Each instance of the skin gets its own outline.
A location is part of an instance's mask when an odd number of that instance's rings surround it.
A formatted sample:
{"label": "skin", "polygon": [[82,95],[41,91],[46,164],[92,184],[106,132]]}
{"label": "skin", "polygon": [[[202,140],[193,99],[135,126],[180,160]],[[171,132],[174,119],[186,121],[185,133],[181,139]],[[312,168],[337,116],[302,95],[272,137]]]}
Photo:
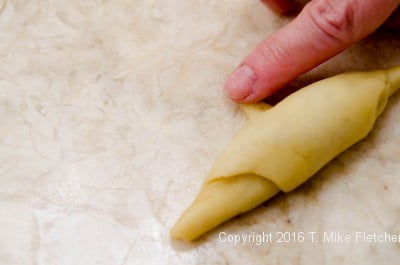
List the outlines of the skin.
{"label": "skin", "polygon": [[[226,93],[233,101],[245,103],[257,102],[275,93],[299,75],[313,68],[344,50],[376,30],[379,26],[383,24],[400,4],[400,0],[311,0],[293,21],[259,43],[230,75],[225,82],[224,89]],[[267,5],[277,12],[284,14],[291,10],[291,0],[261,0]]]}

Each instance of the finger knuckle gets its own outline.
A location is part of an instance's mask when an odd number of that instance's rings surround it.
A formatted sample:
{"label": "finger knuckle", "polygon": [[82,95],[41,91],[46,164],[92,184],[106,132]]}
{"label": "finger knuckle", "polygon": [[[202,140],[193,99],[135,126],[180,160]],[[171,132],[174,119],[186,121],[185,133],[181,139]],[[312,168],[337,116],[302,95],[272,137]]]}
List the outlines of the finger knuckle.
{"label": "finger knuckle", "polygon": [[322,33],[336,41],[343,42],[351,42],[353,38],[354,22],[354,13],[356,8],[355,5],[356,1],[341,1],[320,0],[316,1],[312,1],[307,10],[309,16],[314,24]]}

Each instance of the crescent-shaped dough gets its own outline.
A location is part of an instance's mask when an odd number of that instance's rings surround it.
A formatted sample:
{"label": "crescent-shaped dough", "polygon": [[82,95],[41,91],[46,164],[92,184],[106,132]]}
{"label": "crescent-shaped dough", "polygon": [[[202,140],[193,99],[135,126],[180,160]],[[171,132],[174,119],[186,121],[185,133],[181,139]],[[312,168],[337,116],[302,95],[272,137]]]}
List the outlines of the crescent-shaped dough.
{"label": "crescent-shaped dough", "polygon": [[187,240],[192,240],[225,221],[239,214],[250,210],[280,191],[288,192],[298,187],[337,155],[366,136],[385,107],[389,98],[400,86],[400,66],[371,72],[349,72],[325,79],[310,85],[294,93],[272,108],[262,103],[241,106],[248,120],[229,145],[216,161],[193,204],[186,210],[171,231],[172,237]]}

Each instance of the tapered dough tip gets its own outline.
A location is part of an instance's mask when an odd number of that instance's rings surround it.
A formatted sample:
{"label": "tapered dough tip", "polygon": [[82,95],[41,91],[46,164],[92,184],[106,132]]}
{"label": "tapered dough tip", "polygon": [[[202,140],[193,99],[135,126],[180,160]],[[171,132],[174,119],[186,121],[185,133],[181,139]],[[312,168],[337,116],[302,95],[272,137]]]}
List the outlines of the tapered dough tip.
{"label": "tapered dough tip", "polygon": [[240,108],[247,118],[248,119],[250,119],[257,116],[257,115],[262,113],[266,111],[272,107],[272,106],[262,102],[258,102],[260,103],[246,104],[240,104]]}
{"label": "tapered dough tip", "polygon": [[203,186],[199,194],[193,203],[184,213],[171,230],[171,236],[174,238],[188,241],[193,240],[227,220],[241,213],[246,212],[257,206],[266,200],[272,197],[279,192],[279,189],[271,182],[262,177],[252,174],[247,174],[233,177],[217,179],[207,183]]}

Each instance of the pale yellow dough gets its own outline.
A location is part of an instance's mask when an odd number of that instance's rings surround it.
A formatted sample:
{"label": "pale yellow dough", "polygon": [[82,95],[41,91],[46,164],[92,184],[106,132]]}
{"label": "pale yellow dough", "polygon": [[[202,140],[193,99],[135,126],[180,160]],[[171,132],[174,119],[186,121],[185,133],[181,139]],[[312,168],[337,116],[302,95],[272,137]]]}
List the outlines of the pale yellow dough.
{"label": "pale yellow dough", "polygon": [[198,196],[180,218],[171,231],[172,237],[186,240],[192,240],[227,220],[241,213],[248,211],[281,191],[288,192],[294,189],[304,182],[342,151],[364,138],[371,130],[377,118],[386,106],[388,99],[400,86],[400,66],[371,72],[349,72],[319,81],[306,87],[291,95],[272,108],[262,103],[241,106],[248,120],[229,145],[216,161],[204,183]]}

